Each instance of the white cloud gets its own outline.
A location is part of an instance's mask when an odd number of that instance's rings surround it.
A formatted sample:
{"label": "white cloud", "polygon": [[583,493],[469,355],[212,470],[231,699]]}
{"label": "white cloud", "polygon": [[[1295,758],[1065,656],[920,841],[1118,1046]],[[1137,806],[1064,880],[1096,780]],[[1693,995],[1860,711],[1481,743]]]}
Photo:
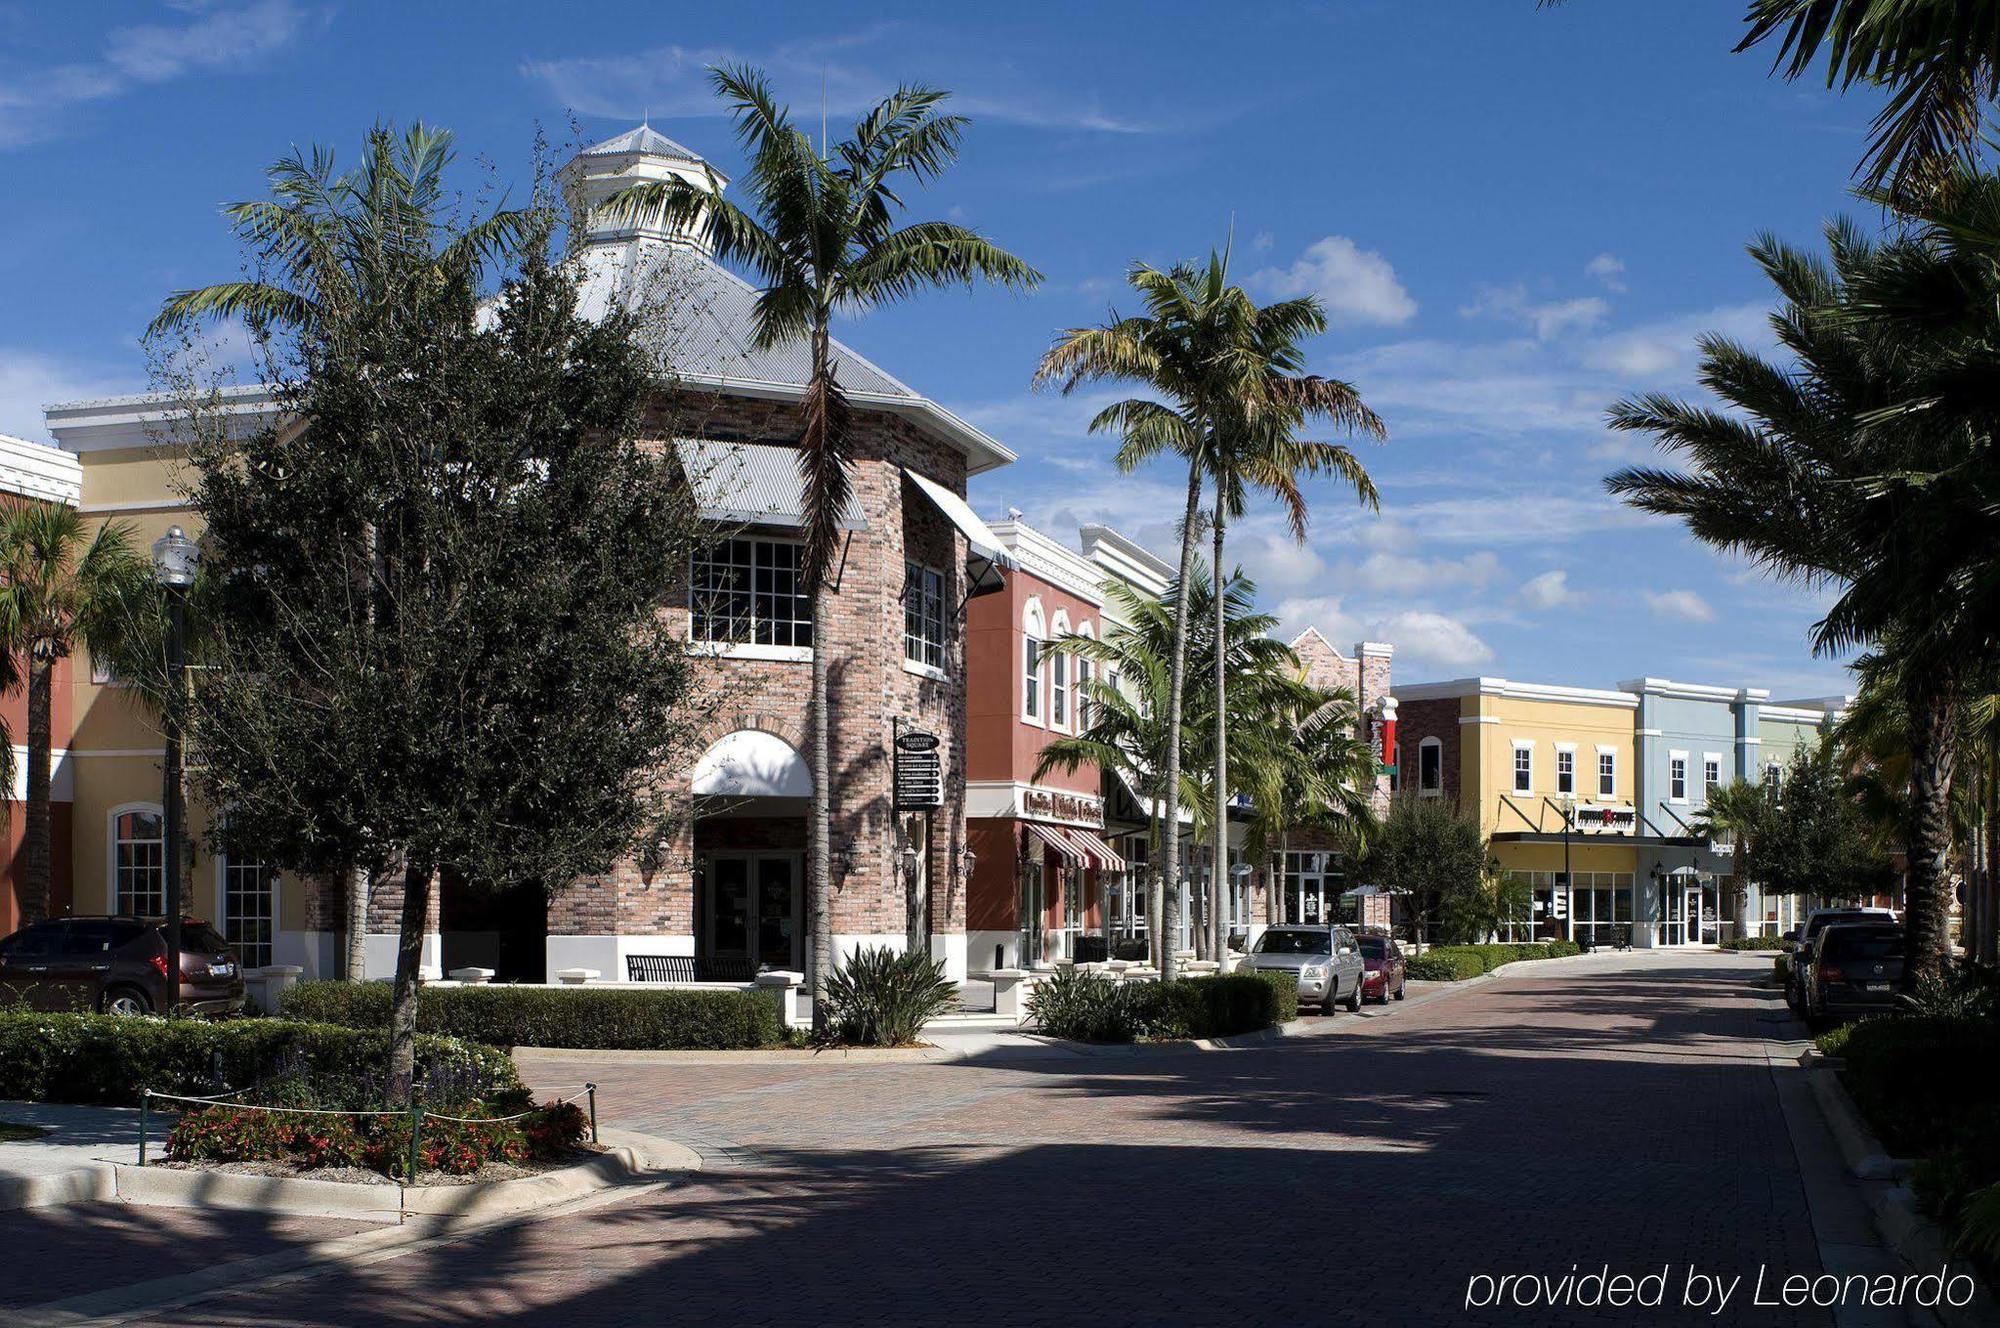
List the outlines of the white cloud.
{"label": "white cloud", "polygon": [[1265,268],[1252,275],[1252,283],[1280,299],[1315,294],[1325,303],[1330,321],[1395,325],[1406,322],[1417,313],[1417,305],[1397,279],[1392,265],[1378,252],[1360,249],[1352,239],[1334,234],[1313,243],[1288,269]]}
{"label": "white cloud", "polygon": [[1715,612],[1702,596],[1690,589],[1678,589],[1661,592],[1647,592],[1645,598],[1655,613],[1668,617],[1699,623],[1713,622]]}
{"label": "white cloud", "polygon": [[[895,89],[900,80],[853,58],[855,52],[878,43],[891,25],[881,25],[842,37],[788,42],[768,50],[667,45],[610,55],[524,61],[520,73],[543,86],[562,106],[582,114],[634,121],[645,115],[666,118],[715,118],[730,112],[716,96],[707,78],[710,67],[748,64],[765,72],[783,99],[791,99],[803,120],[824,101],[828,114],[848,119],[866,111]],[[1040,85],[1004,86],[995,82],[997,67],[989,63],[979,77],[958,84],[948,108],[975,118],[1042,128],[1081,129],[1123,134],[1150,132],[1156,126],[1105,109],[1095,98]]]}
{"label": "white cloud", "polygon": [[1267,229],[1260,229],[1251,236],[1251,248],[1258,252],[1265,252],[1272,248],[1275,238],[1272,232]]}
{"label": "white cloud", "polygon": [[1375,619],[1367,629],[1367,638],[1391,643],[1396,647],[1397,663],[1404,676],[1421,676],[1428,672],[1461,673],[1494,659],[1494,650],[1462,622],[1448,615],[1425,610],[1406,610]]}
{"label": "white cloud", "polygon": [[315,16],[290,0],[256,0],[252,3],[227,8],[202,6],[193,20],[183,24],[144,24],[115,29],[106,38],[100,58],[11,76],[0,87],[0,148],[17,147],[57,137],[70,129],[65,113],[73,107],[114,98],[142,86],[165,83],[198,72],[244,66],[291,45]]}
{"label": "white cloud", "polygon": [[1532,329],[1539,341],[1548,341],[1567,330],[1591,327],[1603,321],[1610,311],[1610,305],[1600,297],[1590,296],[1557,301],[1535,302],[1530,300],[1524,287],[1517,285],[1485,288],[1472,303],[1459,309],[1463,317],[1491,316],[1520,323]]}
{"label": "white cloud", "polygon": [[1770,344],[1767,306],[1758,303],[1718,307],[1702,312],[1655,321],[1600,338],[1587,349],[1582,359],[1586,366],[1629,378],[1678,383],[1691,382],[1700,353],[1695,339],[1705,333],[1718,333],[1759,349]]}
{"label": "white cloud", "polygon": [[1597,254],[1584,266],[1586,274],[1600,281],[1606,288],[1615,292],[1622,292],[1627,288],[1622,280],[1626,265],[1623,260],[1609,252]]}
{"label": "white cloud", "polygon": [[1545,610],[1561,608],[1578,603],[1583,597],[1569,587],[1567,570],[1555,569],[1535,576],[1521,586],[1519,592],[1521,599],[1534,608]]}
{"label": "white cloud", "polygon": [[43,407],[53,402],[84,399],[133,390],[130,378],[119,379],[106,372],[94,371],[35,350],[0,345],[0,432],[38,442],[52,442],[44,426]]}

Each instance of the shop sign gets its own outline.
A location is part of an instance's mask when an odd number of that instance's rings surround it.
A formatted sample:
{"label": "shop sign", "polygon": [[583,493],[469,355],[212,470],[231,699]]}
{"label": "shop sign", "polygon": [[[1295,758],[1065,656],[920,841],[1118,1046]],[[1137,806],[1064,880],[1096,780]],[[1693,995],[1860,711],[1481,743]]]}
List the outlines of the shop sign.
{"label": "shop sign", "polygon": [[943,806],[943,784],[939,740],[935,734],[917,730],[899,732],[895,739],[892,776],[894,811],[899,812],[932,810]]}
{"label": "shop sign", "polygon": [[1602,834],[1631,834],[1636,826],[1636,810],[1628,805],[1580,803],[1573,809],[1573,827],[1579,833]]}
{"label": "shop sign", "polygon": [[1104,825],[1102,800],[1094,796],[1030,786],[1021,792],[1021,814],[1027,818],[1078,824],[1098,829]]}

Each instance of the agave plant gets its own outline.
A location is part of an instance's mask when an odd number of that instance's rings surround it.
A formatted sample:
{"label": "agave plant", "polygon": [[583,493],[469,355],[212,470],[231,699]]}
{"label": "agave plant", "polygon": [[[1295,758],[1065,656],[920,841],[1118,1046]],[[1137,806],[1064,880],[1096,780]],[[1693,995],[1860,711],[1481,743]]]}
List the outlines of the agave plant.
{"label": "agave plant", "polygon": [[946,978],[943,964],[919,952],[893,950],[887,947],[862,947],[828,977],[825,989],[826,1011],[819,1040],[823,1043],[856,1046],[905,1046],[915,1043],[924,1025],[956,1004],[956,986]]}

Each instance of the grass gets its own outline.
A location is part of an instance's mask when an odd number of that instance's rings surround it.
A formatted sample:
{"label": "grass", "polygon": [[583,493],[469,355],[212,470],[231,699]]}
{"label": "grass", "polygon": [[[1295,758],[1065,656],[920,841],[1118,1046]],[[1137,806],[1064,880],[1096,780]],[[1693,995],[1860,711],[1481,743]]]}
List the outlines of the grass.
{"label": "grass", "polygon": [[32,1141],[46,1136],[51,1132],[44,1128],[0,1120],[0,1142],[23,1142]]}

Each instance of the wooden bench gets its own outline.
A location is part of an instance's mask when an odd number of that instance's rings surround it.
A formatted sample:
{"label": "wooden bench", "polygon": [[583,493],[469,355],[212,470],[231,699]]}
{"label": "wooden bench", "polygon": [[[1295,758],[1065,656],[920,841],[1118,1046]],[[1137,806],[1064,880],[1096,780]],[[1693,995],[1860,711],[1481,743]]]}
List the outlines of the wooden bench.
{"label": "wooden bench", "polygon": [[628,980],[635,982],[750,982],[756,977],[757,965],[749,959],[702,959],[686,955],[627,955]]}

